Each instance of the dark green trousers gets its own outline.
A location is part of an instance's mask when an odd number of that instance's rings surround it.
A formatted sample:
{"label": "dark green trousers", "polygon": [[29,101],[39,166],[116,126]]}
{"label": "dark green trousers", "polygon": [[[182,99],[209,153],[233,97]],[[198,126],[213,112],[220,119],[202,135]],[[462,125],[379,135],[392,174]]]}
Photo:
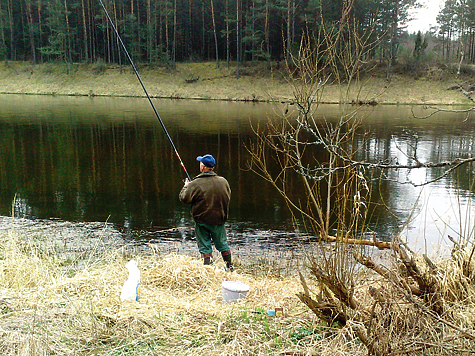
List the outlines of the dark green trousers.
{"label": "dark green trousers", "polygon": [[227,237],[226,232],[225,225],[212,225],[201,223],[195,221],[195,228],[196,236],[199,252],[202,254],[207,255],[212,253],[212,245],[214,245],[219,252],[225,252],[230,249],[227,242]]}

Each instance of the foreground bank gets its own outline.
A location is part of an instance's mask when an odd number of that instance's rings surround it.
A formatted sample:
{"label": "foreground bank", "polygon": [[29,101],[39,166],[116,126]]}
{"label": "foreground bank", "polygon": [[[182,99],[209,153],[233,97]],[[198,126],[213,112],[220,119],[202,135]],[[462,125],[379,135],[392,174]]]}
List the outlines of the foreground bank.
{"label": "foreground bank", "polygon": [[[87,251],[73,253],[62,244],[51,239],[47,231],[34,237],[25,235],[21,227],[0,233],[0,350],[2,355],[183,355],[250,355],[267,354],[314,355],[317,349],[328,355],[336,349],[351,355],[365,355],[364,347],[355,339],[348,341],[340,329],[323,325],[294,295],[302,290],[296,278],[263,268],[262,262],[251,265],[237,264],[235,273],[226,272],[223,263],[218,261],[212,266],[202,266],[202,260],[179,254],[162,254],[160,250],[152,246],[140,248],[140,252],[129,246],[118,248],[103,246],[109,240],[99,236],[90,239]],[[120,301],[121,289],[128,276],[125,264],[132,259],[136,260],[141,273],[141,284],[138,301]],[[250,288],[248,295],[236,304],[223,301],[222,281],[236,281],[247,284]],[[277,307],[283,309],[281,314],[273,315]]]}
{"label": "foreground bank", "polygon": [[[439,279],[431,285],[444,287],[432,294],[443,298],[443,313],[434,313],[434,301],[413,296],[409,298],[409,290],[419,289],[413,282],[402,288],[395,268],[388,268],[386,282],[369,268],[358,270],[351,288],[351,301],[358,300],[357,304],[333,309],[330,290],[322,287],[302,264],[300,268],[308,282],[303,286],[296,274],[281,274],[278,269],[269,268],[262,259],[237,264],[234,273],[226,272],[223,262],[218,260],[211,266],[204,266],[200,259],[181,254],[167,253],[152,245],[143,245],[138,249],[130,245],[114,246],[110,242],[111,232],[107,224],[93,236],[62,236],[63,240],[52,238],[55,231],[47,228],[27,236],[19,218],[11,228],[0,232],[0,350],[2,355],[121,355],[126,356],[157,355],[327,355],[370,355],[453,355],[454,349],[458,355],[471,355],[475,342],[473,328],[475,304],[475,290],[473,281],[474,261],[465,259],[469,264],[457,264],[455,259],[431,264]],[[121,289],[128,277],[126,265],[132,259],[137,262],[141,275],[137,301],[121,301]],[[249,285],[249,292],[235,304],[223,300],[222,281],[235,281]],[[317,301],[306,305],[299,300],[304,290]],[[310,309],[322,312],[335,318],[324,323]],[[396,293],[391,292],[391,284],[399,286]],[[352,314],[351,319],[342,320],[341,315]],[[369,325],[357,321],[369,317]],[[336,281],[331,287],[341,287],[341,281]],[[459,249],[455,252],[461,256],[465,253]],[[413,259],[412,266],[420,264]],[[432,273],[424,271],[425,278]]]}
{"label": "foreground bank", "polygon": [[[294,93],[286,78],[285,72],[276,68],[269,71],[263,65],[249,64],[239,70],[240,75],[238,80],[235,67],[228,68],[222,64],[218,69],[215,62],[210,63],[182,63],[172,70],[162,67],[139,66],[139,72],[150,95],[156,98],[250,101],[285,101],[292,100]],[[102,63],[87,65],[78,64],[70,65],[49,63],[37,65],[21,62],[2,62],[0,66],[0,94],[17,94],[99,96],[144,96],[143,90],[130,66],[107,66]],[[449,90],[462,82],[449,74],[430,79],[422,77],[416,80],[408,76],[392,75],[390,82],[383,73],[364,80],[363,90],[355,89],[350,96],[350,100],[367,102],[372,101],[383,104],[409,104],[448,105],[471,104],[472,102],[458,90]],[[325,88],[322,102],[335,103],[341,100],[340,89],[335,85],[329,85]]]}

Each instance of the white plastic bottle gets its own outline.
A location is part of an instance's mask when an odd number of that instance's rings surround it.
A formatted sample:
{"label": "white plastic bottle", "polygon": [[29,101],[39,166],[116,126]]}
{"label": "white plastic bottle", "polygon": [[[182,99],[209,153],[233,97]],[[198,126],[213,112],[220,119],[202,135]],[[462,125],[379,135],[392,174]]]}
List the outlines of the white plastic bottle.
{"label": "white plastic bottle", "polygon": [[130,301],[138,301],[139,297],[140,287],[140,273],[137,262],[135,260],[131,260],[124,266],[128,269],[129,273],[128,279],[127,279],[122,288],[120,299],[123,301],[127,300]]}

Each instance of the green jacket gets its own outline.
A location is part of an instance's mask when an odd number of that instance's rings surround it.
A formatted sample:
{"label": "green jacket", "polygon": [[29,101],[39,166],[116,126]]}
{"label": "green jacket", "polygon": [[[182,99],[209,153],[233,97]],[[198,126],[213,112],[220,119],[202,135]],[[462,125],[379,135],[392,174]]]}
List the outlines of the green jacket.
{"label": "green jacket", "polygon": [[227,219],[229,211],[229,206],[231,195],[231,189],[226,179],[217,175],[214,171],[210,171],[201,174],[194,178],[188,185],[183,187],[179,195],[180,201],[187,204],[191,204],[191,214],[195,221],[202,223],[213,225],[221,225],[225,223]]}

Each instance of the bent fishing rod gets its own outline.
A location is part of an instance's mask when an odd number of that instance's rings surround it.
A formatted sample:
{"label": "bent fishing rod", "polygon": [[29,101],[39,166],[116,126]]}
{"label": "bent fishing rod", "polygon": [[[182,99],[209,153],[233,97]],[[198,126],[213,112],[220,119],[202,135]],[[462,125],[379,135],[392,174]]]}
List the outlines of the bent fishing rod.
{"label": "bent fishing rod", "polygon": [[99,0],[100,4],[102,7],[110,24],[114,31],[120,44],[126,55],[133,69],[135,74],[141,85],[152,108],[164,131],[171,145],[174,150],[177,157],[189,181],[191,181],[190,175],[188,173],[184,164],[172,139],[167,130],[165,125],[160,116],[152,101],[150,96],[143,82],[133,61],[122,39],[107,10],[102,0]]}

